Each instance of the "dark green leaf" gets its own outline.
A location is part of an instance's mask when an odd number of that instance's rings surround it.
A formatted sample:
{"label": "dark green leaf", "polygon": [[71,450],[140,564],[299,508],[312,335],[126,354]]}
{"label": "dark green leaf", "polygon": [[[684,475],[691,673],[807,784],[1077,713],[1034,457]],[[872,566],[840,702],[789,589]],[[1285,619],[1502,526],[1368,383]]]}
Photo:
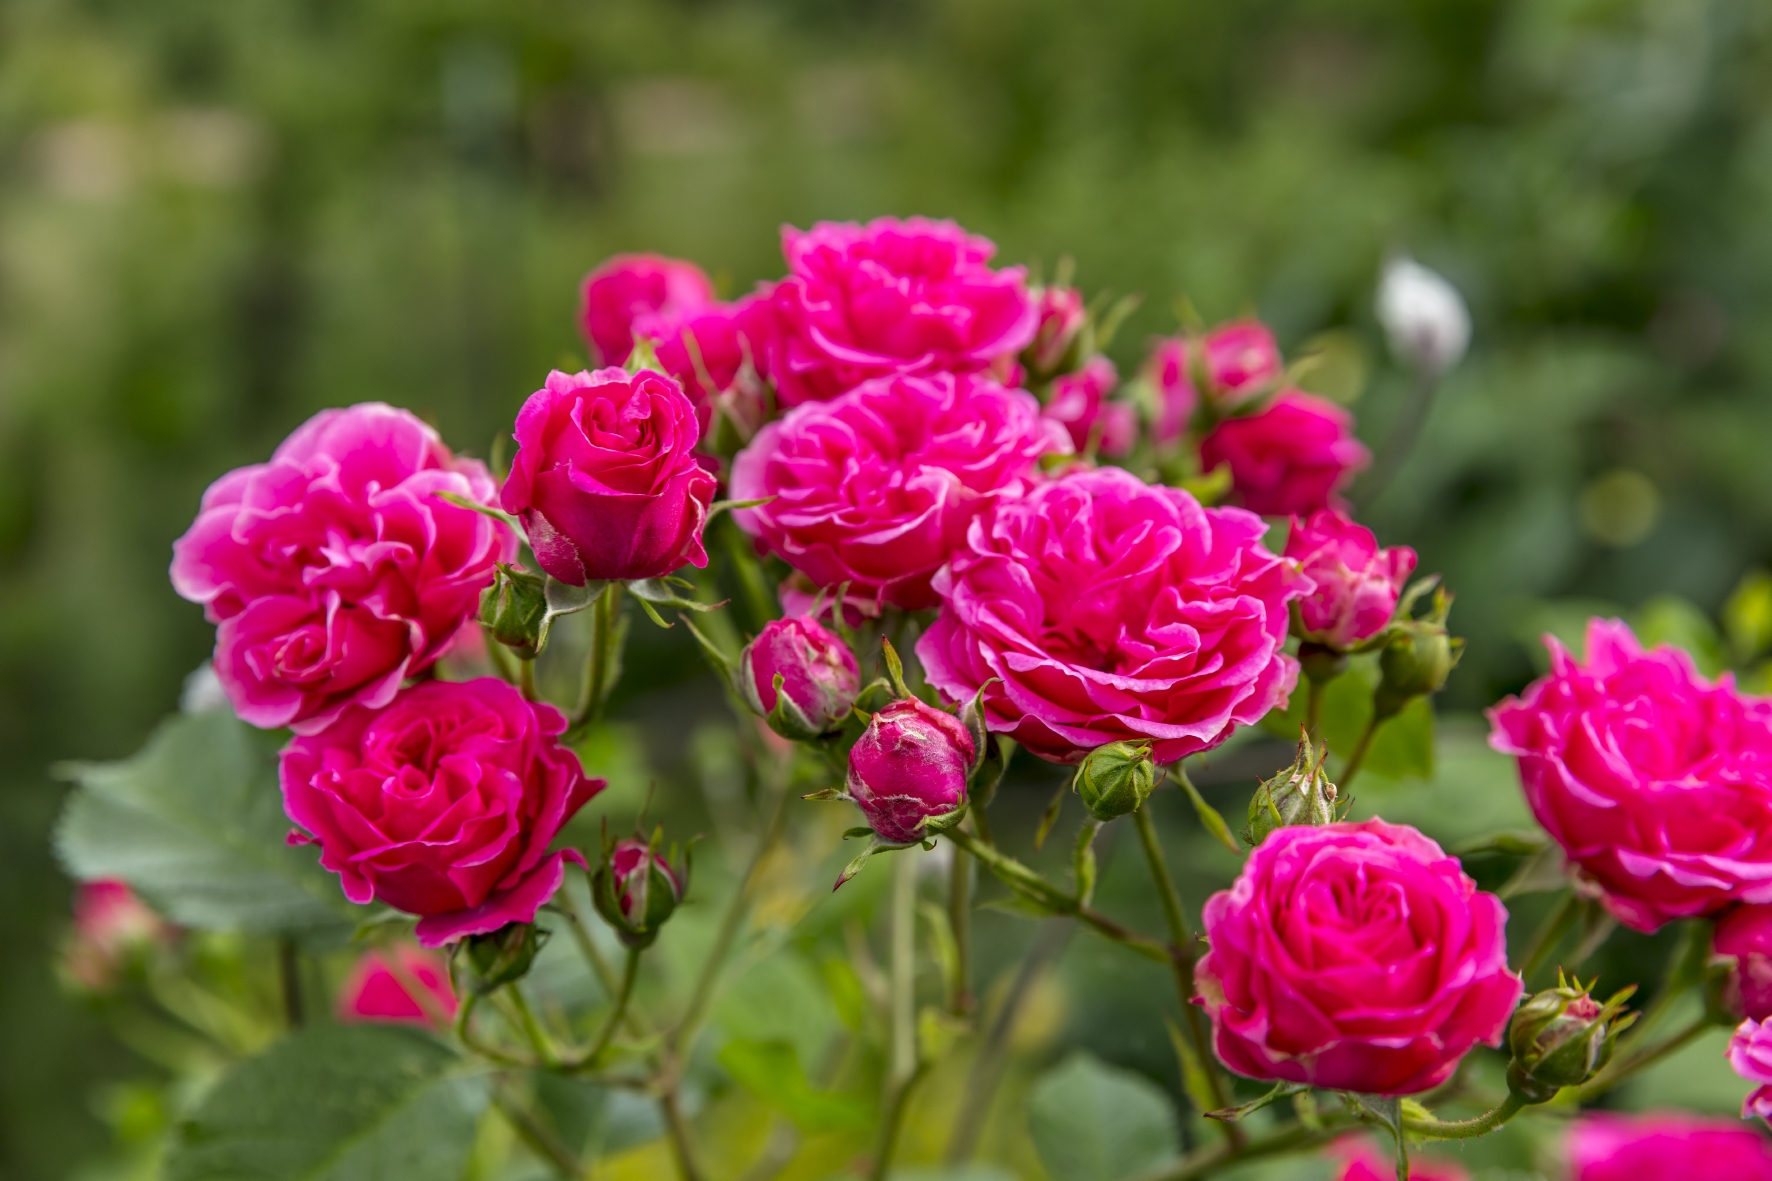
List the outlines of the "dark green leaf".
{"label": "dark green leaf", "polygon": [[166,1181],[440,1181],[462,1176],[489,1096],[488,1079],[463,1073],[457,1053],[423,1032],[391,1024],[313,1026],[230,1070],[172,1135],[163,1170]]}
{"label": "dark green leaf", "polygon": [[320,868],[313,848],[288,846],[285,837],[292,827],[284,814],[271,741],[223,709],[166,720],[139,753],[120,762],[69,764],[62,770],[79,784],[71,796],[57,832],[57,849],[71,875],[86,880],[111,877],[124,879],[177,924],[198,929],[296,933],[315,939],[345,939],[366,913],[345,901],[336,877]]}
{"label": "dark green leaf", "polygon": [[1028,1124],[1041,1161],[1053,1181],[1112,1181],[1146,1170],[1174,1156],[1179,1146],[1175,1113],[1164,1091],[1143,1076],[1110,1066],[1079,1050],[1042,1076],[1034,1086],[1027,1101]]}
{"label": "dark green leaf", "polygon": [[605,581],[591,581],[582,586],[575,586],[547,576],[545,590],[546,608],[540,624],[536,648],[537,656],[546,647],[554,621],[561,617],[579,612],[593,606],[607,589],[609,584]]}

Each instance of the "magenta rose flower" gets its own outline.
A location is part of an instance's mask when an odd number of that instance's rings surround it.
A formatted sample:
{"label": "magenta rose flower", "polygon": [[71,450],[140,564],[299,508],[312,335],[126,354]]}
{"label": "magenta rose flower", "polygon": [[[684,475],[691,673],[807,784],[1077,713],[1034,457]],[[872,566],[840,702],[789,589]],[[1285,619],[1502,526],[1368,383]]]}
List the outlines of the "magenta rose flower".
{"label": "magenta rose flower", "polygon": [[170,578],[179,595],[201,604],[218,628],[213,668],[238,717],[261,728],[291,726],[301,734],[322,728],[354,702],[372,708],[388,703],[405,679],[426,669],[442,655],[494,576],[496,564],[515,557],[516,539],[507,528],[482,514],[447,502],[441,492],[490,503],[496,486],[481,463],[452,456],[434,431],[408,412],[372,403],[320,412],[285,440],[267,463],[235,469],[207,488],[196,521],[175,544]]}
{"label": "magenta rose flower", "polygon": [[899,700],[877,712],[850,753],[847,790],[880,840],[905,845],[925,838],[924,821],[950,813],[964,802],[968,775],[976,750],[971,734],[955,716],[914,699]]}
{"label": "magenta rose flower", "polygon": [[686,564],[707,565],[702,534],[718,482],[695,455],[701,432],[694,406],[675,379],[647,369],[631,376],[616,367],[590,373],[550,372],[545,386],[526,401],[515,420],[518,449],[502,491],[503,508],[522,519],[538,563],[552,577],[576,586],[599,580],[634,580],[660,577]]}
{"label": "magenta rose flower", "polygon": [[1411,547],[1379,548],[1373,533],[1336,510],[1324,509],[1305,519],[1293,518],[1284,555],[1298,562],[1302,573],[1315,584],[1311,592],[1299,600],[1299,614],[1306,639],[1344,652],[1382,632],[1394,616],[1400,595],[1418,560]]}
{"label": "magenta rose flower", "polygon": [[[1327,1155],[1340,1162],[1340,1169],[1333,1181],[1396,1181],[1395,1154],[1383,1151],[1368,1137],[1361,1136],[1345,1139],[1331,1146]],[[1411,1152],[1409,1181],[1470,1181],[1470,1173],[1455,1161]]]}
{"label": "magenta rose flower", "polygon": [[[374,1022],[429,1026],[455,1016],[457,1000],[450,982],[447,963],[435,953],[402,943],[385,949],[370,949],[361,955],[337,993],[334,1011],[339,1022]],[[409,984],[423,991],[422,998]]]}
{"label": "magenta rose flower", "polygon": [[705,435],[715,407],[720,408],[748,434],[754,433],[772,413],[772,399],[766,384],[768,355],[773,337],[774,309],[768,292],[760,292],[731,303],[711,303],[676,317],[651,317],[638,326],[639,333],[654,343],[660,366],[680,383],[696,407],[698,420]]}
{"label": "magenta rose flower", "polygon": [[1061,365],[1087,319],[1086,303],[1080,291],[1072,287],[1049,285],[1038,289],[1034,297],[1037,313],[1037,324],[1034,338],[1027,347],[1025,358],[1031,368],[1040,374],[1050,373]]}
{"label": "magenta rose flower", "polygon": [[340,876],[345,896],[358,905],[374,900],[421,918],[415,932],[428,948],[531,919],[562,884],[565,859],[584,865],[577,851],[548,852],[558,831],[606,784],[586,777],[574,752],[558,744],[567,719],[550,705],[527,701],[513,686],[492,677],[463,682],[428,681],[409,688],[379,712],[354,707],[324,732],[294,739],[280,755],[280,777],[286,813],[301,829],[290,840],[320,844],[320,865]]}
{"label": "magenta rose flower", "polygon": [[1044,483],[1022,497],[1002,500],[972,525],[964,544],[932,581],[944,610],[916,647],[929,681],[953,701],[968,700],[983,686],[986,724],[1052,761],[1075,762],[1096,747],[1118,740],[1151,740],[1157,762],[1171,762],[1218,745],[1237,725],[1254,723],[1291,693],[1299,667],[1283,650],[1289,624],[1287,604],[1308,586],[1290,566],[1260,544],[1266,527],[1257,516],[1238,509],[1205,509],[1186,491],[1146,484],[1122,469],[1103,467]]}
{"label": "magenta rose flower", "polygon": [[1110,458],[1124,457],[1136,442],[1136,415],[1130,403],[1108,401],[1107,397],[1119,382],[1113,362],[1104,356],[1097,355],[1090,358],[1080,370],[1054,378],[1044,416],[1065,427],[1076,452],[1083,453],[1094,443],[1098,454]]}
{"label": "magenta rose flower", "polygon": [[1493,748],[1517,757],[1526,798],[1538,821],[1600,890],[1610,912],[1633,929],[1650,932],[1673,919],[1716,913],[1732,902],[1772,902],[1772,702],[1739,694],[1728,675],[1715,685],[1699,675],[1686,653],[1665,646],[1645,654],[1624,623],[1594,619],[1589,624],[1585,666],[1548,636],[1552,670],[1518,698],[1508,698],[1490,710]]}
{"label": "magenta rose flower", "polygon": [[1730,1065],[1741,1078],[1756,1085],[1744,1101],[1741,1113],[1743,1119],[1758,1117],[1772,1124],[1772,1023],[1763,1023],[1750,1017],[1744,1020],[1732,1036],[1727,1052]]}
{"label": "magenta rose flower", "polygon": [[1772,1181],[1772,1148],[1761,1134],[1732,1121],[1672,1111],[1637,1115],[1602,1113],[1583,1114],[1576,1122],[1568,1138],[1569,1181],[1643,1181],[1680,1178],[1739,1181]]}
{"label": "magenta rose flower", "polygon": [[1737,1016],[1762,1021],[1772,1018],[1772,905],[1739,905],[1726,912],[1716,923],[1713,944],[1714,955],[1733,961],[1723,985],[1723,1001]]}
{"label": "magenta rose flower", "polygon": [[1475,1044],[1498,1045],[1521,992],[1521,980],[1506,967],[1505,909],[1494,895],[1479,891],[1454,858],[1413,828],[1373,821],[1279,828],[1253,850],[1233,886],[1209,898],[1202,914],[1209,950],[1196,967],[1196,988],[1214,1027],[1216,1052],[1227,1067],[1244,1076],[1384,1095],[1410,1095],[1441,1085]]}
{"label": "magenta rose flower", "polygon": [[[1198,340],[1212,403],[1221,414],[1247,401],[1279,379],[1285,370],[1273,333],[1259,321],[1245,320],[1220,325]],[[1148,363],[1149,378],[1158,395],[1159,411],[1154,435],[1161,444],[1180,439],[1201,396],[1195,387],[1189,340],[1182,338],[1159,339]]]}
{"label": "magenta rose flower", "polygon": [[[783,703],[780,719],[770,718],[786,737],[803,740],[828,732],[850,715],[859,689],[858,664],[846,643],[808,615],[770,621],[741,654],[738,677],[742,694],[752,709],[767,718]],[[774,682],[781,677],[779,693]]]}
{"label": "magenta rose flower", "polygon": [[996,248],[988,239],[968,234],[952,221],[882,218],[867,223],[818,223],[808,232],[784,226],[781,239],[790,274],[774,288],[780,328],[769,367],[784,406],[831,399],[871,378],[903,373],[975,372],[1016,354],[1033,339],[1040,318],[1019,266],[996,271],[987,265]]}
{"label": "magenta rose flower", "polygon": [[611,257],[591,272],[581,286],[580,328],[592,349],[595,364],[615,367],[625,363],[632,349],[635,330],[659,318],[670,320],[696,311],[714,302],[714,288],[702,270],[693,263],[652,254],[624,254]]}
{"label": "magenta rose flower", "polygon": [[820,587],[851,583],[851,591],[913,610],[933,605],[929,576],[964,539],[969,521],[996,499],[1020,493],[1043,455],[1069,453],[1069,439],[1061,427],[1041,417],[1038,402],[1025,391],[1005,389],[980,376],[938,374],[927,377],[892,377],[869,382],[829,402],[801,405],[767,427],[734,459],[730,494],[739,501],[772,497],[769,503],[736,513],[738,524]]}
{"label": "magenta rose flower", "polygon": [[1201,463],[1207,472],[1228,463],[1234,492],[1244,507],[1265,515],[1310,514],[1328,507],[1344,508],[1339,492],[1370,460],[1369,452],[1352,434],[1353,416],[1335,403],[1295,390],[1286,390],[1260,412],[1223,421],[1201,440]]}

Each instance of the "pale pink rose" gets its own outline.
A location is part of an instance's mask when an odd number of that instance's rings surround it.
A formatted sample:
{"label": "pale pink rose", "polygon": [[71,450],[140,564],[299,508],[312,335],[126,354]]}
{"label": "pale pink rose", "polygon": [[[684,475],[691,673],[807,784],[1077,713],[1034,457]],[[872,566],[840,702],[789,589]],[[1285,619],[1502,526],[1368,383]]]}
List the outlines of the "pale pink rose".
{"label": "pale pink rose", "polygon": [[1723,985],[1724,1003],[1738,1016],[1764,1021],[1772,1017],[1772,904],[1748,905],[1733,907],[1717,921],[1712,949],[1717,956],[1733,961]]}
{"label": "pale pink rose", "polygon": [[735,513],[739,525],[821,588],[851,583],[851,591],[912,610],[932,606],[929,576],[965,538],[968,523],[995,500],[1020,493],[1043,455],[1069,453],[1069,440],[1062,427],[1041,417],[1038,402],[1026,391],[1006,389],[980,376],[944,374],[871,381],[829,402],[806,403],[765,427],[733,463],[730,494],[739,501],[773,497],[767,504]]}
{"label": "pale pink rose", "polygon": [[279,757],[285,812],[304,831],[290,834],[294,843],[319,843],[321,866],[339,875],[346,898],[360,905],[374,900],[421,918],[415,933],[426,948],[531,919],[563,882],[565,859],[584,865],[577,851],[548,852],[562,826],[606,784],[585,776],[575,753],[559,744],[567,719],[551,705],[529,701],[503,680],[486,678],[465,682],[428,681],[407,689],[381,711],[352,709],[325,731],[293,740]]}
{"label": "pale pink rose", "polygon": [[1623,622],[1594,619],[1589,624],[1585,665],[1550,637],[1551,673],[1490,710],[1493,748],[1517,757],[1526,799],[1540,823],[1603,894],[1604,904],[1623,924],[1651,932],[1670,920],[1717,913],[1732,902],[1772,902],[1772,701],[1743,696],[1727,673],[1715,684],[1700,676],[1687,653],[1665,646],[1645,654]]}
{"label": "pale pink rose", "polygon": [[506,527],[476,511],[449,503],[439,494],[450,493],[483,504],[495,500],[495,485],[481,463],[452,456],[435,432],[408,412],[371,403],[318,413],[280,445],[269,463],[235,469],[208,487],[195,523],[175,544],[171,580],[181,596],[205,605],[207,617],[218,625],[214,669],[238,717],[263,729],[289,725],[302,734],[322,728],[352,704],[386,705],[405,680],[434,664],[472,613],[498,562],[514,560],[517,540]]}
{"label": "pale pink rose", "polygon": [[1131,404],[1106,400],[1119,381],[1112,361],[1098,354],[1088,360],[1080,370],[1054,378],[1044,416],[1063,425],[1070,437],[1075,451],[1081,454],[1094,442],[1098,454],[1110,458],[1122,457],[1130,452],[1136,440],[1136,414]]}
{"label": "pale pink rose", "polygon": [[604,261],[584,279],[581,289],[580,326],[597,366],[619,366],[626,362],[631,351],[636,322],[656,317],[675,318],[698,310],[714,301],[714,288],[704,273],[693,263],[652,254],[621,254]]}
{"label": "pale pink rose", "polygon": [[[450,982],[447,963],[438,955],[404,943],[385,949],[371,949],[361,955],[337,993],[334,1010],[340,1022],[376,1022],[428,1026],[444,1023],[455,1015],[458,1003]],[[408,980],[428,994],[422,1000],[409,989]],[[399,966],[399,974],[390,964]]]}
{"label": "pale pink rose", "polygon": [[[1285,369],[1272,331],[1257,320],[1240,320],[1218,326],[1197,341],[1210,399],[1220,415],[1243,404],[1279,380]],[[1159,413],[1154,434],[1159,443],[1174,443],[1184,432],[1201,396],[1196,388],[1189,341],[1184,338],[1159,339],[1146,366],[1149,378],[1158,395]]]}
{"label": "pale pink rose", "polygon": [[1640,1115],[1585,1113],[1575,1122],[1568,1139],[1569,1181],[1772,1181],[1772,1146],[1757,1132],[1726,1119],[1710,1118],[1674,1110]]}
{"label": "pale pink rose", "polygon": [[1743,1119],[1758,1117],[1772,1124],[1772,1023],[1763,1024],[1752,1018],[1746,1018],[1732,1036],[1727,1052],[1730,1065],[1740,1077],[1756,1086],[1744,1101],[1741,1113]]}
{"label": "pale pink rose", "polygon": [[1368,450],[1352,435],[1353,418],[1342,406],[1296,390],[1285,390],[1267,407],[1253,414],[1226,419],[1205,436],[1201,444],[1201,465],[1206,472],[1228,463],[1234,495],[1245,508],[1266,515],[1310,514],[1326,508],[1345,507],[1339,491],[1371,460]]}
{"label": "pale pink rose", "polygon": [[1009,735],[1045,759],[1074,763],[1094,748],[1117,740],[1152,740],[1156,761],[1168,763],[1213,747],[1287,698],[1297,678],[1297,663],[1283,651],[1289,624],[1287,604],[1309,585],[1260,542],[1267,528],[1258,517],[1238,509],[1205,509],[1184,490],[1147,485],[1121,468],[1078,471],[1001,501],[972,524],[964,544],[932,581],[944,610],[916,647],[929,681],[952,701],[969,700],[983,685],[987,727]]}
{"label": "pale pink rose", "polygon": [[79,884],[73,907],[74,928],[63,949],[61,967],[66,979],[87,992],[104,992],[117,983],[121,971],[131,959],[155,945],[170,940],[175,930],[147,906],[126,882],[119,879],[99,879]]}
{"label": "pale pink rose", "polygon": [[924,821],[952,812],[964,802],[968,775],[976,750],[971,734],[954,715],[930,706],[914,698],[894,702],[874,714],[866,730],[850,752],[846,788],[881,841],[904,845],[925,838]]}
{"label": "pale pink rose", "polygon": [[986,239],[968,234],[952,221],[882,218],[866,223],[818,223],[808,232],[784,225],[781,239],[790,274],[774,288],[779,331],[768,367],[784,406],[831,399],[867,380],[892,374],[981,371],[1016,354],[1034,338],[1040,315],[1018,266],[995,271],[988,264],[996,248]]}
{"label": "pale pink rose", "polygon": [[631,375],[616,367],[589,373],[550,372],[545,385],[525,402],[516,419],[517,452],[502,490],[503,509],[522,519],[538,564],[552,577],[578,587],[597,580],[638,580],[664,576],[686,564],[707,566],[702,535],[718,482],[696,454],[701,432],[694,406],[675,379],[648,369]]}
{"label": "pale pink rose", "polygon": [[1379,548],[1372,532],[1334,509],[1324,509],[1305,519],[1293,517],[1284,555],[1298,562],[1302,573],[1316,585],[1298,604],[1305,639],[1339,650],[1348,650],[1382,632],[1394,615],[1400,595],[1418,560],[1410,547]]}
{"label": "pale pink rose", "polygon": [[1196,988],[1214,1027],[1216,1053],[1231,1070],[1248,1077],[1383,1095],[1413,1095],[1444,1083],[1476,1044],[1498,1045],[1521,992],[1520,979],[1506,966],[1505,909],[1494,895],[1479,891],[1457,861],[1415,829],[1375,819],[1357,823],[1280,827],[1252,851],[1233,887],[1210,896],[1202,913],[1209,953],[1196,966]]}

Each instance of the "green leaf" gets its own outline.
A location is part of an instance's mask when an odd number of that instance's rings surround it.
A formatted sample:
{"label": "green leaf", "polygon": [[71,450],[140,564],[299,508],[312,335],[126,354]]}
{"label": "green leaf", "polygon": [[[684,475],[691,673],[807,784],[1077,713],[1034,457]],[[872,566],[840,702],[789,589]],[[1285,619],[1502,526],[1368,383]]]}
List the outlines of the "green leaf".
{"label": "green leaf", "polygon": [[175,923],[191,928],[298,934],[317,941],[345,939],[367,912],[346,902],[336,877],[320,868],[314,850],[285,843],[291,826],[283,812],[273,749],[267,737],[223,710],[167,719],[138,754],[120,762],[66,764],[60,771],[80,785],[72,792],[55,837],[60,859],[71,875],[83,879],[123,878]]}
{"label": "green leaf", "polygon": [[1714,677],[1727,666],[1723,646],[1715,626],[1705,612],[1689,601],[1677,595],[1665,594],[1650,598],[1631,614],[1629,621],[1639,640],[1646,649],[1666,642],[1688,652],[1703,675]]}
{"label": "green leaf", "polygon": [[628,590],[640,601],[661,606],[704,612],[712,611],[724,606],[725,602],[710,604],[686,599],[674,591],[667,581],[662,579],[633,580],[626,584]]}
{"label": "green leaf", "polygon": [[1742,578],[1723,607],[1722,615],[1733,658],[1738,665],[1750,662],[1772,649],[1772,575],[1763,570],[1750,570]]}
{"label": "green leaf", "polygon": [[1178,763],[1173,776],[1191,803],[1199,820],[1211,835],[1232,852],[1239,854],[1243,851],[1220,813],[1204,799]]}
{"label": "green leaf", "polygon": [[[1407,777],[1431,778],[1434,770],[1434,717],[1430,698],[1419,696],[1381,726],[1364,763],[1362,772],[1393,779]],[[1353,750],[1372,715],[1372,691],[1379,679],[1375,656],[1354,657],[1347,672],[1329,682],[1323,693],[1322,736],[1339,763]],[[1308,689],[1302,680],[1285,709],[1272,711],[1260,722],[1262,728],[1290,742],[1296,742],[1304,714]]]}
{"label": "green leaf", "polygon": [[862,1097],[816,1091],[807,1080],[796,1047],[787,1041],[730,1040],[719,1053],[719,1062],[736,1081],[759,1100],[785,1114],[804,1133],[863,1129],[872,1122],[872,1104]]}
{"label": "green leaf", "polygon": [[463,1062],[455,1052],[423,1032],[397,1025],[354,1024],[313,1026],[230,1070],[172,1135],[162,1173],[167,1181],[421,1181],[460,1177],[465,1168],[489,1094],[489,1079],[462,1073]]}
{"label": "green leaf", "polygon": [[1225,1122],[1237,1122],[1277,1101],[1310,1090],[1306,1085],[1284,1082],[1279,1082],[1261,1097],[1236,1106],[1207,1112],[1207,1118]]}
{"label": "green leaf", "polygon": [[1029,1127],[1041,1162],[1054,1181],[1110,1181],[1138,1173],[1174,1157],[1179,1147],[1175,1113],[1165,1093],[1147,1078],[1106,1064],[1080,1050],[1043,1075],[1032,1088],[1027,1103]]}
{"label": "green leaf", "polygon": [[438,491],[435,496],[459,507],[474,511],[500,522],[512,530],[516,536],[527,544],[528,539],[521,521],[516,517],[496,507],[483,504],[454,492]]}

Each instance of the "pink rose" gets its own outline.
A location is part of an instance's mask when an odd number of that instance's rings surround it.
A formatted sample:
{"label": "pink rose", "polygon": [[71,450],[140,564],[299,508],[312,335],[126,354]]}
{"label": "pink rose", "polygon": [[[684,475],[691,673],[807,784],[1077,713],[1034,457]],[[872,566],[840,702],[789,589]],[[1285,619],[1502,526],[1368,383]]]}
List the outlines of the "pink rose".
{"label": "pink rose", "polygon": [[514,559],[517,539],[490,517],[441,499],[446,491],[483,504],[493,501],[494,483],[480,462],[453,457],[433,430],[406,411],[371,403],[320,412],[280,444],[269,463],[235,469],[208,487],[195,523],[175,544],[170,577],[179,595],[205,605],[207,618],[218,624],[214,669],[237,715],[255,726],[308,733],[322,728],[353,703],[373,708],[386,704],[407,678],[434,664],[478,605],[479,592],[494,579],[496,563]]}
{"label": "pink rose", "polygon": [[1335,403],[1295,390],[1286,390],[1266,408],[1254,414],[1224,420],[1201,441],[1201,463],[1207,472],[1228,463],[1234,492],[1246,509],[1267,515],[1310,514],[1327,507],[1343,507],[1339,491],[1370,460],[1369,452],[1352,434],[1352,415]]}
{"label": "pink rose", "polygon": [[[1328,1150],[1328,1155],[1342,1164],[1333,1181],[1396,1181],[1395,1156],[1383,1151],[1369,1138],[1361,1136],[1340,1140]],[[1457,1163],[1446,1159],[1412,1153],[1409,1173],[1410,1181],[1469,1181],[1470,1173]]]}
{"label": "pink rose", "polygon": [[1136,439],[1136,415],[1130,404],[1105,400],[1119,381],[1113,362],[1104,356],[1097,355],[1090,358],[1080,370],[1054,378],[1044,416],[1062,425],[1069,434],[1076,452],[1082,454],[1094,442],[1098,453],[1109,458],[1122,457],[1131,451]]}
{"label": "pink rose", "polygon": [[[1271,330],[1256,320],[1243,320],[1220,325],[1200,340],[1203,367],[1214,407],[1222,414],[1249,400],[1284,375],[1283,362]],[[1200,398],[1195,387],[1189,340],[1183,338],[1159,339],[1146,368],[1158,395],[1159,413],[1155,434],[1159,443],[1171,443],[1181,437]]]}
{"label": "pink rose", "polygon": [[976,750],[971,734],[955,716],[911,698],[897,701],[874,714],[866,730],[850,751],[847,789],[875,833],[885,843],[908,844],[925,838],[924,821],[952,812],[964,802],[968,775]]}
{"label": "pink rose", "polygon": [[1196,968],[1196,988],[1214,1026],[1216,1052],[1227,1067],[1245,1076],[1384,1095],[1407,1095],[1438,1087],[1477,1043],[1497,1045],[1522,990],[1519,978],[1506,967],[1505,910],[1496,896],[1479,891],[1454,858],[1413,828],[1373,821],[1279,828],[1253,850],[1232,888],[1212,895],[1202,912],[1209,951]]}
{"label": "pink rose", "polygon": [[701,434],[694,406],[674,378],[646,369],[631,376],[619,368],[606,368],[593,373],[550,372],[545,386],[526,401],[516,420],[517,451],[501,494],[504,509],[522,519],[538,563],[552,577],[576,586],[599,580],[636,580],[663,576],[687,563],[703,568],[708,561],[701,537],[718,482],[694,454]]}
{"label": "pink rose", "polygon": [[[785,736],[805,741],[828,732],[849,716],[859,690],[858,664],[846,643],[808,616],[771,620],[741,654],[739,670],[740,689],[751,709],[768,718],[781,704],[781,716],[771,719],[771,725],[779,724]],[[779,692],[774,682],[778,676],[782,679]]]}
{"label": "pink rose", "polygon": [[[454,1016],[458,1005],[449,978],[447,965],[440,956],[406,944],[399,944],[387,949],[370,949],[360,956],[337,993],[335,1007],[337,1019],[342,1022],[378,1022],[432,1026]],[[416,985],[427,995],[422,999],[409,989],[408,982]]]}
{"label": "pink rose", "polygon": [[1764,1024],[1752,1018],[1746,1018],[1732,1036],[1727,1052],[1730,1065],[1740,1077],[1757,1085],[1744,1101],[1741,1113],[1743,1119],[1758,1117],[1772,1124],[1772,1023]]}
{"label": "pink rose", "polygon": [[821,222],[806,232],[785,225],[781,235],[790,274],[774,288],[780,331],[769,367],[784,406],[831,399],[867,380],[892,374],[978,371],[1017,353],[1033,339],[1040,314],[1025,288],[1022,267],[993,270],[987,265],[996,248],[989,240],[968,234],[952,221],[881,218],[866,224]]}
{"label": "pink rose", "polygon": [[1298,561],[1302,573],[1311,579],[1316,589],[1298,601],[1305,639],[1343,652],[1378,634],[1391,622],[1401,593],[1418,560],[1411,547],[1379,548],[1373,533],[1336,510],[1323,509],[1304,519],[1293,517],[1284,556]]}
{"label": "pink rose", "polygon": [[74,927],[63,949],[61,965],[65,978],[80,989],[92,992],[105,992],[118,982],[119,976],[127,963],[156,944],[170,942],[175,929],[147,906],[126,882],[119,879],[100,879],[82,883],[76,892],[73,908]]}
{"label": "pink rose", "polygon": [[653,341],[660,366],[679,382],[696,407],[698,420],[705,435],[716,406],[739,424],[748,439],[772,414],[772,400],[765,381],[768,355],[774,333],[774,308],[768,292],[760,292],[731,303],[711,303],[674,318],[649,318],[639,326],[640,334]]}
{"label": "pink rose", "polygon": [[319,843],[321,866],[339,875],[346,898],[359,905],[374,900],[421,918],[415,933],[427,948],[531,919],[562,883],[564,859],[584,864],[576,850],[549,854],[548,847],[565,823],[606,784],[585,776],[575,753],[558,744],[567,719],[550,705],[530,702],[503,680],[484,678],[465,682],[429,681],[410,687],[380,712],[354,707],[323,733],[295,738],[280,755],[280,776],[286,813],[307,835],[291,833],[291,841]]}
{"label": "pink rose", "polygon": [[1088,318],[1086,304],[1080,291],[1072,287],[1049,285],[1038,289],[1035,298],[1037,325],[1034,337],[1027,347],[1025,358],[1036,373],[1049,374],[1059,368]]}
{"label": "pink rose", "polygon": [[985,683],[986,724],[1052,761],[1075,762],[1096,747],[1118,740],[1153,740],[1156,761],[1167,763],[1218,745],[1240,724],[1252,724],[1288,696],[1297,678],[1297,663],[1283,652],[1289,624],[1287,605],[1307,584],[1260,543],[1266,527],[1255,515],[1236,509],[1204,509],[1185,491],[1146,484],[1120,468],[1078,471],[999,504],[972,525],[962,546],[932,581],[944,610],[916,647],[929,681],[952,700],[968,700]]}
{"label": "pink rose", "polygon": [[1632,1116],[1610,1113],[1584,1114],[1576,1121],[1567,1141],[1571,1181],[1661,1181],[1682,1178],[1707,1181],[1772,1181],[1772,1148],[1759,1133],[1728,1120],[1671,1111]]}
{"label": "pink rose", "polygon": [[1727,675],[1715,685],[1700,676],[1686,653],[1665,646],[1645,654],[1623,622],[1593,619],[1588,625],[1588,663],[1582,665],[1550,637],[1551,673],[1490,710],[1493,748],[1517,757],[1526,798],[1536,817],[1576,865],[1604,892],[1605,905],[1622,923],[1646,933],[1673,919],[1712,914],[1734,901],[1772,902],[1772,701],[1742,696]]}
{"label": "pink rose", "polygon": [[821,587],[851,582],[851,590],[912,610],[933,605],[928,578],[964,540],[969,522],[997,498],[1020,493],[1042,455],[1068,453],[1070,444],[1062,428],[1041,418],[1038,402],[1025,391],[1004,389],[986,378],[942,373],[926,377],[892,377],[869,382],[829,402],[804,404],[765,428],[733,462],[730,493],[738,501],[774,497],[768,504],[736,513],[739,525]]}
{"label": "pink rose", "polygon": [[1724,983],[1724,1001],[1736,1015],[1762,1021],[1772,1018],[1772,905],[1741,905],[1728,911],[1717,921],[1713,943],[1714,954],[1734,961]]}
{"label": "pink rose", "polygon": [[697,310],[715,301],[713,286],[701,269],[690,262],[649,254],[624,254],[611,257],[590,273],[581,286],[580,328],[593,352],[593,361],[599,365],[619,366],[625,363],[632,349],[635,323],[655,317],[673,318]]}

